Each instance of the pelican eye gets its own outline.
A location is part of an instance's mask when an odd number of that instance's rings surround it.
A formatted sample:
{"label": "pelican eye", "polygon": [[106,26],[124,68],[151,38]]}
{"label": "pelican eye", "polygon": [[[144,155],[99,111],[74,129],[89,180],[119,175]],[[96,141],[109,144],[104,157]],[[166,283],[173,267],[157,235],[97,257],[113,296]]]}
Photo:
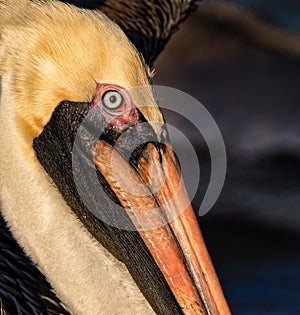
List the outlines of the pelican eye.
{"label": "pelican eye", "polygon": [[115,110],[121,107],[124,101],[124,98],[122,94],[118,91],[113,90],[109,90],[105,92],[102,97],[102,103],[105,108],[110,111],[113,110]]}

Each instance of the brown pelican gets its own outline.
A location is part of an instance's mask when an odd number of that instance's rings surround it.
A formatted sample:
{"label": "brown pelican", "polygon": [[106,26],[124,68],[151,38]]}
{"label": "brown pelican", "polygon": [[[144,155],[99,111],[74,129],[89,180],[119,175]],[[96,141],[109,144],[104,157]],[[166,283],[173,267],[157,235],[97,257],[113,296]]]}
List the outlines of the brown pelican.
{"label": "brown pelican", "polygon": [[[190,205],[180,214],[179,209],[187,198],[179,180],[180,176],[176,160],[167,142],[167,132],[163,127],[164,119],[155,101],[150,83],[151,72],[140,55],[117,24],[101,12],[83,9],[56,1],[0,1],[0,66],[1,82],[0,137],[1,210],[8,227],[16,240],[50,283],[54,291],[71,314],[230,314]],[[135,43],[150,65],[177,24],[184,18],[192,4],[190,0],[173,4],[167,0],[161,3],[159,27],[168,29],[167,33],[162,32],[160,42],[158,30],[154,28],[151,37],[145,30],[155,22],[141,19],[142,14],[153,14],[158,10],[157,3],[152,9],[149,2],[119,2],[115,9],[110,1],[103,2],[103,12],[107,13],[127,31],[131,25],[125,23],[124,9],[128,7],[133,17],[140,11],[139,21],[145,29],[131,28],[131,36],[139,31],[145,41]],[[112,169],[112,154],[122,171],[128,165],[124,158],[127,152],[127,145],[144,139],[146,133],[156,140],[139,145],[131,156],[129,168],[134,181],[152,193],[138,198],[123,190]],[[74,169],[83,174],[82,183],[85,195],[101,213],[103,220],[99,219],[82,200],[75,184]],[[76,164],[72,158],[75,138],[81,128],[83,133],[79,140],[78,152],[86,164]],[[24,311],[21,304],[15,306],[15,312],[27,314],[40,313],[35,308],[35,300],[31,301],[29,310]],[[117,141],[128,129],[132,131],[118,149],[113,148]],[[13,294],[6,294],[2,284],[1,290],[4,306],[7,300],[14,300]],[[6,269],[15,266],[15,255],[11,254],[11,260],[1,264]],[[31,297],[30,286],[21,285],[24,299]],[[95,140],[91,135],[99,126],[104,128],[100,137]],[[54,304],[54,295],[48,297],[42,292],[39,297]],[[131,87],[144,86],[143,93],[133,93]],[[92,119],[82,128],[82,123],[92,111]],[[124,228],[118,228],[112,223],[123,220]],[[158,222],[156,226],[146,229],[150,220]],[[157,210],[149,219],[148,213],[155,206]],[[159,189],[155,190],[156,181],[163,179]],[[21,265],[20,275],[25,276],[29,269],[23,270]],[[29,276],[30,282],[38,282],[35,276]],[[100,182],[105,194],[101,194],[98,188]],[[61,305],[57,304],[57,313],[62,313]],[[4,238],[9,238],[8,232],[3,232]],[[4,273],[1,279],[7,282],[7,277]],[[147,121],[147,128],[139,127]],[[117,174],[126,181],[126,175]],[[174,213],[176,218],[167,220]],[[93,182],[95,171],[97,183]],[[10,250],[4,247],[3,253]]]}

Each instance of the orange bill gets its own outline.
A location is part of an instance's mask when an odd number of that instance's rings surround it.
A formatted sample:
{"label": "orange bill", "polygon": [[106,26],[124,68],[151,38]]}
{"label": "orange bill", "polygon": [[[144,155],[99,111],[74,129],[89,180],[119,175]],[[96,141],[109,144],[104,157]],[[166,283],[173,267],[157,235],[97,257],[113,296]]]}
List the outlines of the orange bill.
{"label": "orange bill", "polygon": [[133,169],[113,147],[104,141],[99,141],[94,152],[94,163],[109,184],[129,216],[166,280],[183,313],[187,315],[208,314],[228,315],[230,312],[208,253],[193,210],[191,206],[179,171],[172,151],[168,145],[162,145],[159,149],[152,143],[147,144],[137,164],[137,168]]}

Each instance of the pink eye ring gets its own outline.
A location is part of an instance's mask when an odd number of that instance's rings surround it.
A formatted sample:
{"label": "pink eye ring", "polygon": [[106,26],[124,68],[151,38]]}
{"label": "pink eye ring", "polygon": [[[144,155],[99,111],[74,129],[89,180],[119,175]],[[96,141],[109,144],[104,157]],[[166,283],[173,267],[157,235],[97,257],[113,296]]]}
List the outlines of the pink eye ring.
{"label": "pink eye ring", "polygon": [[114,119],[119,116],[123,116],[135,107],[126,89],[125,89],[120,86],[111,84],[106,84],[96,83],[96,91],[91,104],[91,107],[100,109],[102,115],[107,121],[111,121],[111,119]]}

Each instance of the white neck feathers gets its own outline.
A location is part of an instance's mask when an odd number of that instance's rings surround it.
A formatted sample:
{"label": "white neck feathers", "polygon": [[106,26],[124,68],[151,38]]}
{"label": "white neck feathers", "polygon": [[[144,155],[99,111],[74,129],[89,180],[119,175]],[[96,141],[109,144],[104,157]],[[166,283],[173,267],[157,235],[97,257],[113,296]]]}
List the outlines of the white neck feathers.
{"label": "white neck feathers", "polygon": [[24,155],[11,110],[15,106],[9,92],[9,74],[2,79],[2,87],[0,113],[0,193],[2,212],[14,236],[27,253],[46,276],[61,299],[74,314],[152,314],[151,309],[135,284],[125,266],[116,259],[91,236],[67,205],[59,192],[36,159],[33,153],[30,158]]}

